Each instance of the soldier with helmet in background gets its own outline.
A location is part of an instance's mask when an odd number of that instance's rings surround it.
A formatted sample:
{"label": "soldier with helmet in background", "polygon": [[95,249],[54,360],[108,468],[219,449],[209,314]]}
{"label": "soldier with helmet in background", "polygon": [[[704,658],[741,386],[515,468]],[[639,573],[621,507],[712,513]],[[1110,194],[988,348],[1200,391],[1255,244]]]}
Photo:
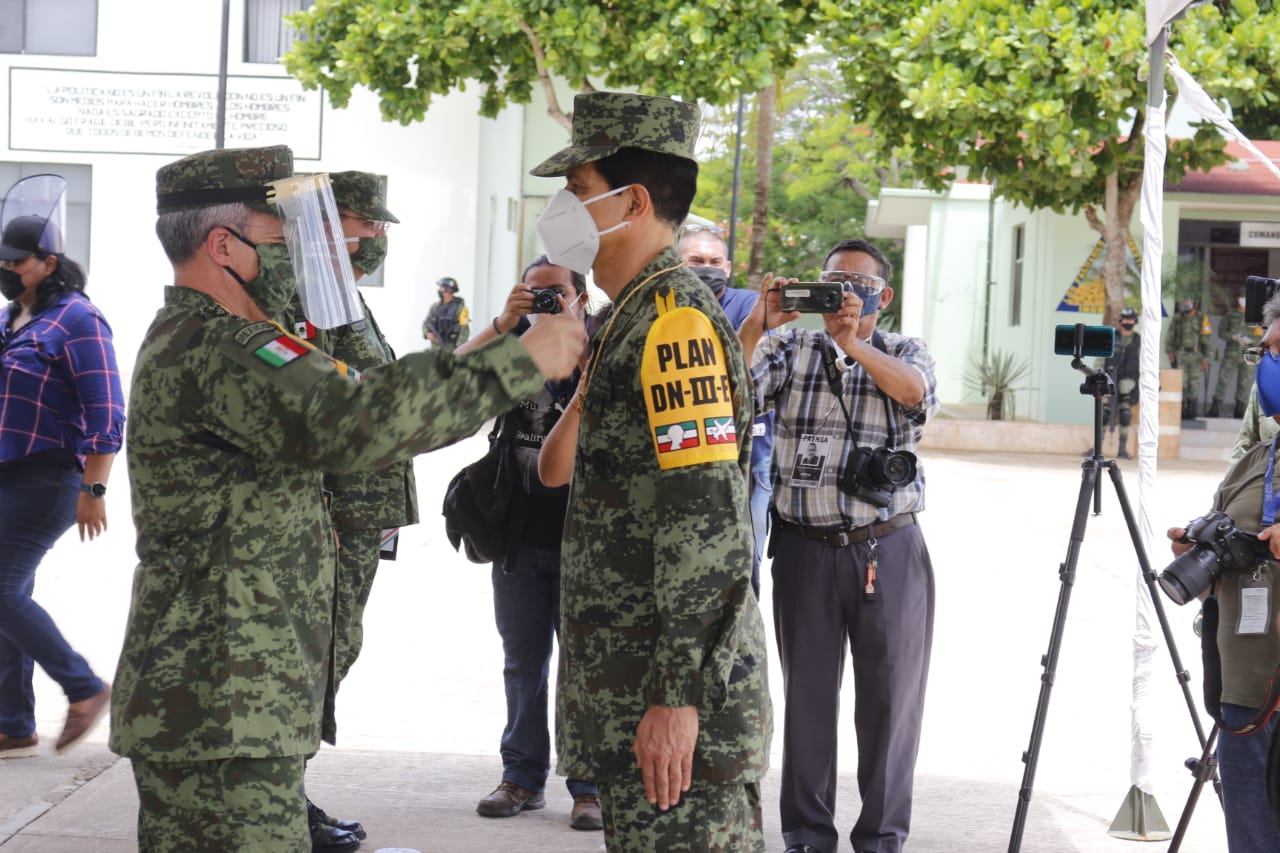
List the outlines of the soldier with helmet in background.
{"label": "soldier with helmet in background", "polygon": [[1116,384],[1116,420],[1119,432],[1117,457],[1124,459],[1133,458],[1127,449],[1127,444],[1133,407],[1138,401],[1138,386],[1140,371],[1141,334],[1134,332],[1138,319],[1137,311],[1132,308],[1125,308],[1119,315],[1118,333],[1115,339],[1113,355],[1105,361],[1104,368]]}
{"label": "soldier with helmet in background", "polygon": [[434,348],[450,351],[468,340],[470,332],[469,325],[470,317],[465,301],[457,295],[459,288],[457,281],[451,277],[443,277],[437,281],[439,301],[433,305],[423,325],[423,337],[432,343]]}

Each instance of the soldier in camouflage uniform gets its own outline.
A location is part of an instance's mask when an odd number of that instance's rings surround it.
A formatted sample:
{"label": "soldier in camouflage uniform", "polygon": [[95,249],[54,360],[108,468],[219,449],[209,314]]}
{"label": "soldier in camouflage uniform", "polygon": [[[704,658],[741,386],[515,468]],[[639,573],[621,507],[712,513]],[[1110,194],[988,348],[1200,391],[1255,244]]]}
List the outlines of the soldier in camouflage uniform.
{"label": "soldier in camouflage uniform", "polygon": [[1206,417],[1219,417],[1222,403],[1228,391],[1233,389],[1233,418],[1239,419],[1243,417],[1253,383],[1253,373],[1243,361],[1243,348],[1261,340],[1261,328],[1250,328],[1244,321],[1244,297],[1237,299],[1237,310],[1226,312],[1218,324],[1217,336],[1224,341],[1224,349],[1212,402],[1206,413]]}
{"label": "soldier in camouflage uniform", "polygon": [[[691,273],[672,248],[675,228],[684,220],[696,188],[697,163],[692,158],[700,120],[696,105],[634,94],[593,93],[576,96],[571,145],[532,170],[535,176],[566,176],[568,187],[553,199],[537,228],[552,261],[584,273],[588,267],[615,305],[598,335],[577,393],[542,449],[539,470],[548,486],[572,480],[562,552],[561,652],[557,692],[559,773],[598,782],[609,853],[691,850],[736,853],[764,850],[759,782],[767,767],[772,714],[767,684],[763,624],[751,586],[752,536],[747,494],[752,416],[750,382],[735,334],[712,292]],[[598,252],[580,252],[583,241],[598,242]]]}
{"label": "soldier in camouflage uniform", "polygon": [[267,211],[267,182],[292,175],[292,154],[285,146],[203,152],[166,165],[157,172],[157,234],[174,267],[174,282],[140,348],[129,397],[128,466],[139,562],[112,701],[110,747],[131,760],[139,795],[138,846],[145,853],[250,850],[296,853],[311,851],[302,787],[303,759],[318,747],[330,661],[336,556],[332,525],[324,512],[322,472],[357,471],[388,465],[467,435],[495,414],[540,391],[546,379],[569,376],[584,344],[559,327],[497,342],[462,362],[442,353],[417,353],[355,378],[347,368],[268,319],[283,314],[296,286],[280,219]]}
{"label": "soldier in camouflage uniform", "polygon": [[1195,301],[1189,299],[1182,302],[1182,309],[1172,321],[1166,340],[1166,347],[1171,365],[1183,371],[1183,394],[1182,417],[1187,420],[1197,418],[1198,412],[1199,390],[1203,380],[1204,371],[1207,367],[1210,350],[1209,334],[1204,331],[1202,318]]}
{"label": "soldier in camouflage uniform", "polygon": [[[344,474],[325,474],[325,487],[331,497],[330,515],[339,541],[334,628],[334,675],[325,711],[322,739],[336,745],[336,722],[333,696],[360,653],[363,637],[362,621],[385,540],[387,554],[392,557],[400,526],[418,523],[416,488],[411,461],[404,460],[381,469]],[[356,281],[378,269],[386,257],[388,225],[400,221],[386,208],[386,177],[368,172],[346,171],[329,175]],[[296,293],[283,320],[285,326],[326,353],[363,372],[396,359],[363,297],[359,296],[363,319],[331,330],[320,330],[306,320],[300,299]],[[318,850],[350,850],[353,842],[367,837],[360,822],[334,819],[308,799],[308,816],[314,847]]]}
{"label": "soldier in camouflage uniform", "polygon": [[451,277],[443,277],[437,281],[439,301],[433,305],[423,323],[422,334],[435,348],[450,351],[468,340],[470,335],[470,316],[465,301],[457,295],[459,288],[457,281]]}

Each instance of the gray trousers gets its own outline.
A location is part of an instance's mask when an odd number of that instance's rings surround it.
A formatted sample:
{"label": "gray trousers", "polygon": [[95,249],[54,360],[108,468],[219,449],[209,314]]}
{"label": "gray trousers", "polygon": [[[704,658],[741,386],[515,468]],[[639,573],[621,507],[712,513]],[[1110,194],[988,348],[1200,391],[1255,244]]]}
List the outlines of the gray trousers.
{"label": "gray trousers", "polygon": [[865,598],[867,542],[837,548],[802,536],[797,531],[774,528],[772,575],[775,626],[784,681],[785,713],[780,813],[784,845],[807,844],[824,853],[835,853],[840,843],[835,824],[837,725],[846,642],[852,647],[859,789],[863,806],[849,838],[857,853],[900,853],[909,832],[913,784],[931,647],[935,589],[931,561],[919,525],[913,523],[879,539],[876,594]]}

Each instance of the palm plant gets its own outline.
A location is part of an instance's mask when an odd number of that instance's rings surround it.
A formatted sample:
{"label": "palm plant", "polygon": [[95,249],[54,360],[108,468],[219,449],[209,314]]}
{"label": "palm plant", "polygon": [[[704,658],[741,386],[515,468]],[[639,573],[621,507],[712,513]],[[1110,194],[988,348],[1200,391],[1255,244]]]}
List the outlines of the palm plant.
{"label": "palm plant", "polygon": [[1015,411],[1015,391],[1027,390],[1017,385],[1030,373],[1030,365],[1026,359],[1020,359],[1012,352],[992,350],[984,360],[973,362],[963,375],[962,380],[966,387],[979,392],[987,398],[987,419],[994,420],[1012,419]]}

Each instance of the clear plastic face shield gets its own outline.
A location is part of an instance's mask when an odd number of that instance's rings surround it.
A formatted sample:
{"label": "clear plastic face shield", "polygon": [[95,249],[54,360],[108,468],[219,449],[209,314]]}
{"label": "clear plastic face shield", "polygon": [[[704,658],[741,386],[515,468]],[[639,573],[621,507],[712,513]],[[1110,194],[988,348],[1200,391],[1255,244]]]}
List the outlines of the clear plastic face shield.
{"label": "clear plastic face shield", "polygon": [[66,214],[66,181],[60,175],[40,174],[21,179],[10,187],[0,205],[0,232],[6,236],[5,244],[15,251],[22,250],[26,254],[34,254],[37,250],[46,254],[61,253],[65,251],[64,239]]}
{"label": "clear plastic face shield", "polygon": [[283,220],[286,243],[295,272],[304,315],[316,327],[326,329],[339,327],[361,319],[363,315],[339,213],[327,173],[282,179],[271,183],[268,198],[275,203]]}
{"label": "clear plastic face shield", "polygon": [[820,274],[819,281],[826,283],[840,283],[844,291],[855,293],[862,301],[862,317],[878,312],[882,292],[886,284],[884,279],[878,276],[860,272],[840,270],[825,270]]}

